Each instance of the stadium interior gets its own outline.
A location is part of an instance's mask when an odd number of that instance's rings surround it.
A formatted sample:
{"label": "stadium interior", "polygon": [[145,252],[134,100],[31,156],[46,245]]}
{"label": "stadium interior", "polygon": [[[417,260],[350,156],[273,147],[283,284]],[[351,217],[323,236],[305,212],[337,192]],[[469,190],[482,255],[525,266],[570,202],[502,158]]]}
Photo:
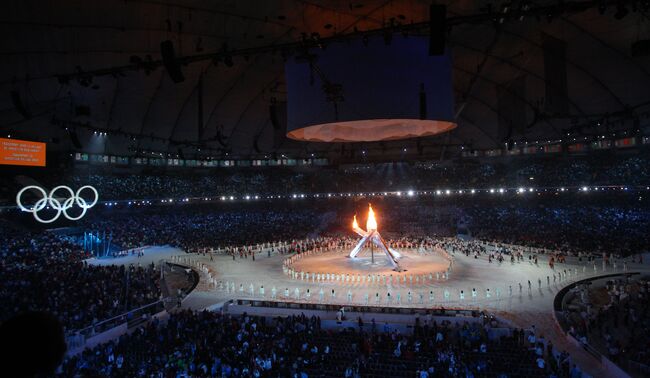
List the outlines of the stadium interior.
{"label": "stadium interior", "polygon": [[0,357],[0,377],[568,377],[650,377],[650,0],[163,0],[49,1],[9,0],[0,19]]}

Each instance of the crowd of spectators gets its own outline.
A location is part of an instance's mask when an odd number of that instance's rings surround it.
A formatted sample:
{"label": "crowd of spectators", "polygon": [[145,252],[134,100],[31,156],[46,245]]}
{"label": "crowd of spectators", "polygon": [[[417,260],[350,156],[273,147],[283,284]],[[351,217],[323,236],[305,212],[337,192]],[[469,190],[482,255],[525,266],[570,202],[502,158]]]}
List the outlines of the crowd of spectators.
{"label": "crowd of spectators", "polygon": [[[365,328],[336,334],[320,328],[320,319],[299,317],[270,320],[252,317],[232,318],[210,313],[180,312],[164,324],[155,322],[115,342],[100,346],[66,363],[62,375],[156,376],[160,375],[223,376],[380,375],[388,369],[396,376],[404,372],[421,377],[437,375],[462,376],[518,372],[530,376],[574,376],[566,358],[524,342],[523,334],[496,342],[488,339],[483,329],[467,325],[418,325],[413,336]],[[650,185],[649,157],[641,154],[611,158],[522,159],[506,163],[473,161],[381,164],[299,170],[278,168],[213,171],[205,175],[169,174],[75,174],[68,178],[73,187],[95,184],[103,199],[170,198],[238,194],[404,190],[410,188],[455,188],[502,186],[603,185],[607,184]],[[510,198],[430,198],[372,199],[385,237],[443,237],[456,235],[460,230],[485,241],[543,248],[568,254],[612,254],[624,256],[646,251],[650,243],[650,207],[635,194],[611,200],[579,198],[536,198],[532,195],[514,204]],[[153,266],[90,266],[83,261],[89,256],[81,246],[47,232],[20,229],[3,220],[0,229],[1,322],[19,312],[45,310],[60,318],[69,332],[155,301],[160,297],[159,276]],[[189,251],[350,233],[351,216],[358,214],[362,223],[368,200],[342,200],[263,204],[157,206],[113,209],[98,208],[77,223],[83,231],[102,232],[119,249],[168,244]],[[621,357],[644,362],[648,345],[648,287],[646,282],[630,286],[613,283],[607,287],[610,303],[589,308],[575,317],[572,331],[580,340],[601,340],[609,356],[616,361]],[[466,253],[486,253],[482,244],[458,244]],[[9,184],[2,183],[0,193],[10,193]],[[509,358],[515,353],[521,353],[521,359]]]}
{"label": "crowd of spectators", "polygon": [[650,357],[648,353],[650,346],[650,281],[645,277],[640,279],[619,279],[609,280],[605,284],[585,285],[574,289],[573,295],[569,295],[564,308],[564,318],[570,334],[581,342],[595,348],[605,355],[612,361],[627,369],[634,368],[628,361],[644,364],[648,368],[647,362]]}
{"label": "crowd of spectators", "polygon": [[169,245],[189,250],[204,248],[216,248],[305,238],[318,231],[326,213],[321,213],[315,209],[261,209],[251,206],[249,208],[236,210],[211,207],[207,206],[182,206],[170,208],[144,209],[119,211],[88,218],[85,222],[85,228],[90,231],[101,232],[112,237],[112,242],[117,248],[126,249],[155,245]]}
{"label": "crowd of spectators", "polygon": [[359,200],[279,201],[268,203],[161,206],[100,210],[85,218],[82,223],[87,231],[110,235],[114,248],[129,249],[143,246],[168,244],[192,251],[203,248],[216,248],[291,240],[319,236],[349,235],[352,217],[357,214],[361,223],[365,222],[368,202],[372,200],[383,236],[393,239],[404,237],[450,237],[459,234],[467,234],[480,240],[560,251],[568,255],[587,254],[628,256],[647,251],[650,244],[650,236],[645,230],[650,229],[650,206],[633,195],[618,197],[614,200],[605,200],[605,196],[568,194],[561,198],[553,196],[524,198],[516,197],[516,203],[509,197],[492,197],[480,199],[475,197],[455,198],[416,197],[412,198],[368,198]]}
{"label": "crowd of spectators", "polygon": [[[441,189],[533,186],[537,187],[599,185],[650,185],[650,155],[645,150],[632,154],[593,153],[585,156],[520,157],[481,160],[467,159],[440,161],[348,164],[337,167],[243,167],[221,168],[185,168],[153,171],[113,170],[103,167],[86,167],[64,172],[50,172],[33,178],[47,188],[65,184],[75,187],[91,184],[97,188],[103,200],[123,200],[198,197],[210,197],[224,195],[284,195],[296,193],[391,191],[414,189]],[[0,201],[11,203],[16,192],[24,186],[25,180],[14,178],[0,184]]]}
{"label": "crowd of spectators", "polygon": [[[647,200],[641,202],[637,196],[619,196],[611,200],[605,195],[572,195],[561,197],[552,196],[506,197],[468,197],[446,198],[416,197],[409,199],[371,199],[378,214],[382,233],[390,237],[397,237],[406,235],[440,237],[468,234],[474,238],[495,243],[505,243],[561,251],[565,254],[591,253],[600,256],[604,253],[625,256],[648,251],[650,244],[650,235],[646,232],[650,227],[650,207]],[[349,228],[349,221],[355,213],[364,220],[368,200],[353,203],[345,202],[335,206],[339,209],[334,226],[345,233]]]}
{"label": "crowd of spectators", "polygon": [[633,203],[605,204],[596,204],[578,200],[572,203],[549,203],[543,206],[521,202],[516,205],[496,204],[492,206],[472,205],[463,209],[467,217],[467,224],[472,236],[484,240],[558,250],[571,254],[585,253],[629,255],[647,251],[650,244],[650,237],[645,230],[650,229],[650,209],[646,206],[637,206]]}
{"label": "crowd of spectators", "polygon": [[515,159],[495,162],[466,160],[435,162],[390,163],[349,165],[337,167],[295,168],[272,167],[209,171],[202,175],[178,173],[174,174],[104,175],[95,173],[74,175],[68,180],[79,186],[89,184],[96,186],[106,199],[136,199],[192,197],[201,197],[219,195],[317,193],[338,192],[392,191],[412,189],[478,188],[532,186],[543,187],[560,186],[607,185],[650,185],[650,156],[641,155],[603,157],[597,156],[557,158]]}
{"label": "crowd of spectators", "polygon": [[153,267],[91,266],[83,261],[89,256],[78,246],[49,233],[31,233],[15,229],[3,223],[0,234],[0,275],[2,282],[0,289],[0,321],[4,321],[14,315],[28,311],[46,311],[55,315],[61,320],[68,331],[84,328],[94,323],[156,301],[160,295],[158,276]]}
{"label": "crowd of spectators", "polygon": [[579,369],[570,365],[568,355],[557,351],[533,330],[514,330],[508,335],[498,338],[488,338],[489,325],[479,323],[452,323],[445,321],[439,324],[432,320],[417,319],[412,334],[403,334],[386,324],[365,324],[359,320],[358,326],[339,330],[322,328],[318,317],[295,316],[268,318],[243,315],[239,316],[223,315],[212,312],[181,311],[171,315],[167,322],[155,321],[115,341],[100,345],[66,361],[61,369],[60,376],[103,376],[126,377],[144,376],[203,377],[339,377],[380,376],[405,377],[464,377],[475,376],[580,377]]}

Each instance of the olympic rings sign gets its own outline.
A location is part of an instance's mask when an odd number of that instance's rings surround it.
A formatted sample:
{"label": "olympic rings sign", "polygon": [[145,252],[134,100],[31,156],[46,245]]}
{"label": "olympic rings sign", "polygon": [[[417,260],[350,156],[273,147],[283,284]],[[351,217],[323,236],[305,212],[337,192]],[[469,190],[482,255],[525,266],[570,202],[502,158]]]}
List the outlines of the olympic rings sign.
{"label": "olympic rings sign", "polygon": [[[62,213],[68,220],[75,221],[80,219],[85,215],[87,210],[95,205],[98,201],[99,197],[97,190],[93,187],[89,185],[83,186],[75,192],[69,187],[64,185],[58,186],[52,189],[48,194],[43,188],[33,185],[25,187],[18,192],[16,198],[16,203],[21,210],[26,212],[33,213],[35,219],[42,223],[51,223],[58,219]],[[22,203],[21,198],[24,192],[31,189],[40,192],[42,198],[40,199],[30,208],[25,207]],[[44,219],[37,214],[47,206],[51,207],[56,211],[56,215],[50,219]],[[91,190],[95,197],[90,204],[79,195],[85,189]],[[82,209],[81,214],[75,217],[69,215],[67,211],[76,204]],[[63,190],[70,196],[62,202],[54,196],[56,192]]]}

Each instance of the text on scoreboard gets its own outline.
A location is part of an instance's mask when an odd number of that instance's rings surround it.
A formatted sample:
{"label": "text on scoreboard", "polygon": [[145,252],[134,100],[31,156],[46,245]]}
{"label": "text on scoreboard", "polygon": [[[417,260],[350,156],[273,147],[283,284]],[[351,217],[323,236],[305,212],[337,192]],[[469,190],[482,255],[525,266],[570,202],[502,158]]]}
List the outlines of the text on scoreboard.
{"label": "text on scoreboard", "polygon": [[13,139],[0,138],[0,164],[9,165],[36,166],[40,166],[44,167],[46,164],[46,143],[37,142]]}

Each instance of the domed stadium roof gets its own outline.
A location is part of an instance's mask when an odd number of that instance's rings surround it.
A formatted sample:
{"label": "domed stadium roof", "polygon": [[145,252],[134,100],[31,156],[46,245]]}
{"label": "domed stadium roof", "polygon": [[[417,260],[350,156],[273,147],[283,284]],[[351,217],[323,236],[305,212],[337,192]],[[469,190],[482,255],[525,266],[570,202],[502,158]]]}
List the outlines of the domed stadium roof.
{"label": "domed stadium roof", "polygon": [[[44,1],[22,0],[5,7],[1,20],[0,135],[47,141],[52,149],[134,155],[144,150],[215,156],[228,152],[233,156],[249,157],[282,152],[298,156],[339,154],[342,148],[336,144],[298,142],[283,138],[286,97],[284,61],[314,54],[331,43],[345,43],[345,39],[372,36],[369,43],[390,43],[392,34],[429,35],[429,1],[404,1],[236,0],[218,1],[194,0]],[[420,140],[394,141],[362,146],[371,153],[410,146],[436,151],[444,147],[482,149],[502,147],[505,141],[573,138],[609,132],[632,132],[648,123],[650,72],[650,50],[643,50],[650,35],[646,1],[562,1],[497,1],[491,3],[461,0],[440,2],[447,5],[447,46],[452,55],[456,130]],[[176,84],[162,63],[161,42],[170,40],[184,79]],[[92,132],[107,132],[103,139]]]}

